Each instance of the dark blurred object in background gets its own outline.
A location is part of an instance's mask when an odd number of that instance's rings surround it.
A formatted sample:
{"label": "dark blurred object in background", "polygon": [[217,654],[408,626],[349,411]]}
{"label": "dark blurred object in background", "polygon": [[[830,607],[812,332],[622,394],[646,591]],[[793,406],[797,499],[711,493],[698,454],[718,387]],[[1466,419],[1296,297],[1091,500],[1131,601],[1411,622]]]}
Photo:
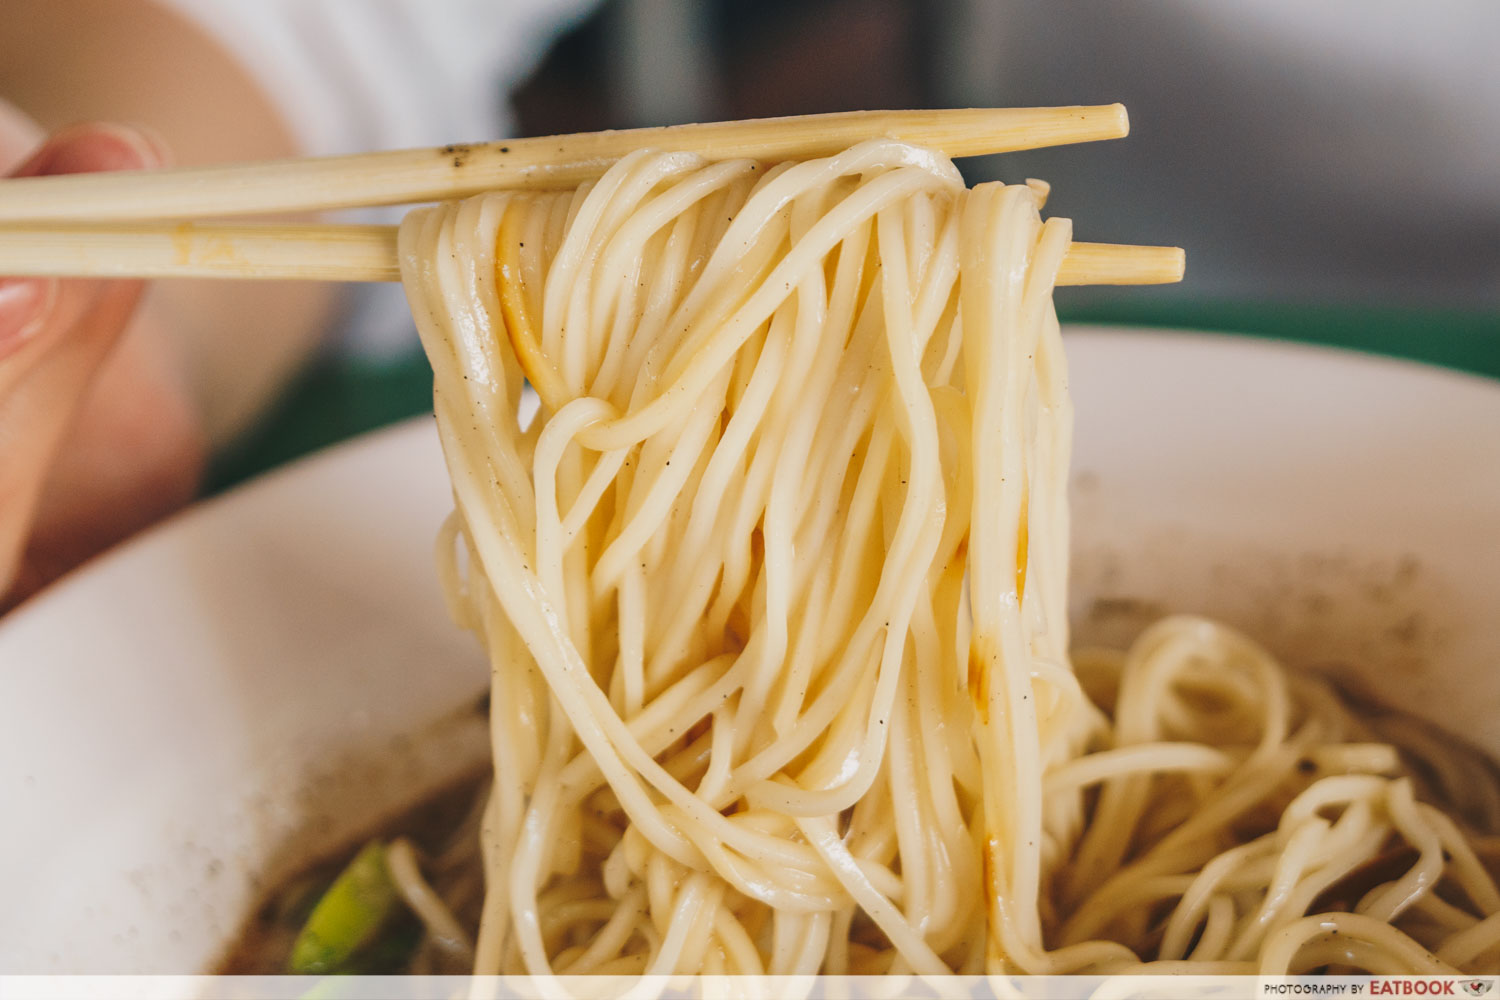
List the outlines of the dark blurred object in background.
{"label": "dark blurred object in background", "polygon": [[1082,240],[1181,244],[1189,249],[1189,281],[1167,289],[1069,289],[1064,306],[1089,315],[1130,317],[1132,305],[1149,300],[1370,304],[1490,311],[1500,307],[1500,8],[1494,0],[1254,0],[1233,4],[1164,0],[1093,4],[1030,0],[612,0],[563,38],[513,100],[524,134],[868,108],[1126,103],[1133,135],[1119,142],[1029,152],[963,163],[970,181],[1040,177],[1053,183],[1048,213],[1073,217]]}

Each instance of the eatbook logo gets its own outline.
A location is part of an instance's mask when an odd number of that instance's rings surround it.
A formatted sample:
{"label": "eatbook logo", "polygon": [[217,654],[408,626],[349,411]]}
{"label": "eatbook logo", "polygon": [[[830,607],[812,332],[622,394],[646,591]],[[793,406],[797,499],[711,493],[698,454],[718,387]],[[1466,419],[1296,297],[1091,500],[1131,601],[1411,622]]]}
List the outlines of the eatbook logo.
{"label": "eatbook logo", "polygon": [[1484,997],[1490,995],[1496,982],[1494,977],[1463,979],[1452,977],[1424,976],[1405,976],[1401,977],[1376,977],[1369,980],[1368,991],[1371,996],[1418,997],[1458,996],[1462,994],[1474,997]]}

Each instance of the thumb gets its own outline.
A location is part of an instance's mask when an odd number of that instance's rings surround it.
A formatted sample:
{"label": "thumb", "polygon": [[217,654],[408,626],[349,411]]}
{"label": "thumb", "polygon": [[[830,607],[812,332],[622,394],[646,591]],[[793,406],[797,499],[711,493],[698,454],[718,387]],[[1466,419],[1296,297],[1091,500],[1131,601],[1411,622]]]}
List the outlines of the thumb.
{"label": "thumb", "polygon": [[[12,587],[37,511],[38,498],[64,438],[95,375],[128,322],[142,288],[140,282],[40,279],[0,279],[0,608]],[[16,176],[137,169],[159,165],[164,159],[155,143],[142,134],[116,125],[80,125],[55,135],[18,168]]]}

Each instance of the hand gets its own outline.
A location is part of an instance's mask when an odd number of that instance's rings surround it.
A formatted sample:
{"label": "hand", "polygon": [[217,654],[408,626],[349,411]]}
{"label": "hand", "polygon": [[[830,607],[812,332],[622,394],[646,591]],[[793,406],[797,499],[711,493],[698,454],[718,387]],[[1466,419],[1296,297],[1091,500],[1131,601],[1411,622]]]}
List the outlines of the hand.
{"label": "hand", "polygon": [[[190,501],[196,489],[205,455],[203,437],[175,355],[150,312],[136,310],[144,288],[140,282],[0,278],[0,612],[74,566]],[[162,164],[164,152],[141,133],[115,126],[86,124],[56,134],[14,172],[18,176],[143,168]]]}

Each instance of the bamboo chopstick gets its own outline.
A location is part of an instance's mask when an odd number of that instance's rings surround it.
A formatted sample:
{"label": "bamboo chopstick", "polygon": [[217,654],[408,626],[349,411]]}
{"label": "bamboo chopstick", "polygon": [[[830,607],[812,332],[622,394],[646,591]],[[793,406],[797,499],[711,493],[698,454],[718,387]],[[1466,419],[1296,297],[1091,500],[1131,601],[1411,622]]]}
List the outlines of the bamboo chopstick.
{"label": "bamboo chopstick", "polygon": [[141,222],[88,226],[71,223],[0,224],[0,274],[13,276],[148,278],[296,279],[363,282],[399,280],[396,226],[257,223],[212,224],[189,222]]}
{"label": "bamboo chopstick", "polygon": [[[176,278],[302,279],[363,282],[400,280],[395,226],[313,225],[265,223],[216,224],[148,222],[105,226],[0,224],[0,275]],[[1058,283],[1064,285],[1107,284],[1160,284],[1181,281],[1186,263],[1181,248],[1074,242],[1063,261]]]}
{"label": "bamboo chopstick", "polygon": [[832,154],[864,139],[887,137],[932,147],[953,158],[1123,137],[1129,130],[1124,106],[1114,105],[1076,107],[915,111],[867,111],[590,133],[355,155],[202,168],[73,175],[0,180],[0,222],[63,220],[95,222],[131,219],[184,219],[397,204],[457,198],[499,188],[566,188],[602,174],[612,161],[635,149],[656,148],[697,152],[709,158],[799,159]]}

